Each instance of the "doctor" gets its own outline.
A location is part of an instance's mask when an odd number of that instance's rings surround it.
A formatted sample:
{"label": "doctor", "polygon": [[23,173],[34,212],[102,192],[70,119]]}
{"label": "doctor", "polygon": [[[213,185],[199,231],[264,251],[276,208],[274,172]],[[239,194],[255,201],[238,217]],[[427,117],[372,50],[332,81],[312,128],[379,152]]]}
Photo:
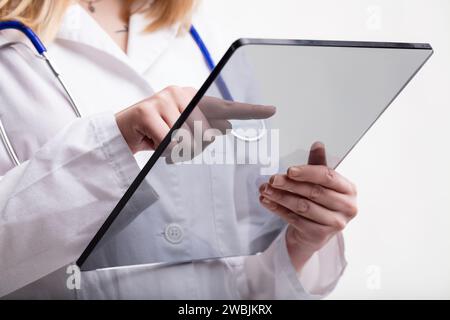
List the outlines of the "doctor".
{"label": "doctor", "polygon": [[[286,174],[276,175],[260,188],[260,204],[288,222],[290,226],[260,255],[191,263],[167,267],[147,266],[83,273],[79,291],[67,286],[67,266],[75,261],[148,159],[150,150],[156,147],[196,91],[187,87],[199,87],[208,75],[208,70],[200,53],[192,39],[184,30],[193,22],[216,58],[220,57],[225,47],[200,13],[192,16],[194,1],[163,0],[143,1],[101,0],[93,1],[31,0],[15,1],[3,0],[0,4],[0,19],[22,19],[45,37],[52,40],[49,50],[73,92],[83,117],[76,120],[65,97],[45,65],[16,33],[0,32],[0,116],[22,161],[20,166],[14,167],[5,150],[0,150],[0,171],[3,176],[0,182],[0,296],[8,298],[88,298],[115,299],[121,298],[258,299],[296,299],[321,298],[334,288],[346,265],[341,231],[356,214],[356,191],[354,185],[334,171],[326,168],[323,145],[316,144],[311,148],[310,165],[291,167]],[[180,185],[192,185],[191,181],[177,180]]]}

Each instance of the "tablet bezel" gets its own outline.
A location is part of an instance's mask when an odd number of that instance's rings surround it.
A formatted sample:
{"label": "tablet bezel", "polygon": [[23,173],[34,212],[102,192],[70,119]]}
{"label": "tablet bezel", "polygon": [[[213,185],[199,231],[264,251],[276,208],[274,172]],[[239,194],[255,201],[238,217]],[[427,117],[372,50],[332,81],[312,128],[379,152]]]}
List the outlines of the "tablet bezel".
{"label": "tablet bezel", "polygon": [[174,131],[180,129],[198,103],[213,83],[236,50],[244,46],[249,45],[311,46],[318,47],[343,47],[366,48],[391,49],[406,49],[431,50],[430,55],[405,84],[398,93],[373,122],[355,143],[341,160],[342,161],[351,151],[356,146],[360,140],[403,90],[433,54],[433,49],[430,44],[424,43],[379,42],[341,41],[315,40],[266,39],[250,38],[243,38],[237,40],[232,44],[183,112],[169,132],[157,148],[151,157],[114,208],[100,228],[76,262],[76,265],[83,271],[83,265],[96,246],[101,240],[109,228],[143,181],[169,144]]}

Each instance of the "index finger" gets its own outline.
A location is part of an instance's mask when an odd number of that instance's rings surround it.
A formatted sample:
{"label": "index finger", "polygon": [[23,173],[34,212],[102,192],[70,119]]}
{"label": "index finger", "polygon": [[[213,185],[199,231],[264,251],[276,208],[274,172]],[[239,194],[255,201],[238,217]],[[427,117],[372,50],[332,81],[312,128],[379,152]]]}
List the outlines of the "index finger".
{"label": "index finger", "polygon": [[300,166],[294,166],[289,168],[288,173],[288,177],[293,180],[303,182],[307,182],[323,186],[323,187],[334,190],[341,193],[349,194],[353,193],[353,185],[346,179],[334,170],[323,165],[304,165]]}
{"label": "index finger", "polygon": [[200,101],[199,106],[208,118],[213,119],[243,120],[258,119],[268,119],[276,113],[276,108],[272,106],[251,104],[239,102],[229,101],[213,97],[205,97]]}

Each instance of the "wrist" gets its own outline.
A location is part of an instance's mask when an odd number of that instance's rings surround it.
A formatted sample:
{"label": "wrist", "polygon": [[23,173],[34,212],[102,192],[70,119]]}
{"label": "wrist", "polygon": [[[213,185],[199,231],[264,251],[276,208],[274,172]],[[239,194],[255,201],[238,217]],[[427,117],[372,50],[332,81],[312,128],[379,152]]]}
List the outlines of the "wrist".
{"label": "wrist", "polygon": [[293,227],[289,226],[286,232],[286,244],[288,253],[291,261],[297,273],[301,272],[304,266],[307,262],[317,250],[315,247],[302,241],[298,240],[296,233],[297,232]]}

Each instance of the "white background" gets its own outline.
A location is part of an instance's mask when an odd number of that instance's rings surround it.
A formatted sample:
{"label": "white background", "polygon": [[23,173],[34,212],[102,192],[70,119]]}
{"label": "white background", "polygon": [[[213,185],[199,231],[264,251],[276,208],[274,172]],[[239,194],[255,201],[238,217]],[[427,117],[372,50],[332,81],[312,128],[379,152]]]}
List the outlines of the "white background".
{"label": "white background", "polygon": [[435,54],[429,62],[339,168],[337,170],[358,184],[360,214],[345,231],[348,267],[340,283],[329,298],[383,298],[387,299],[408,298],[450,298],[450,74],[450,0],[203,0],[203,7],[219,26],[230,43],[238,37],[261,37],[311,39],[419,42],[429,42],[435,50]]}

